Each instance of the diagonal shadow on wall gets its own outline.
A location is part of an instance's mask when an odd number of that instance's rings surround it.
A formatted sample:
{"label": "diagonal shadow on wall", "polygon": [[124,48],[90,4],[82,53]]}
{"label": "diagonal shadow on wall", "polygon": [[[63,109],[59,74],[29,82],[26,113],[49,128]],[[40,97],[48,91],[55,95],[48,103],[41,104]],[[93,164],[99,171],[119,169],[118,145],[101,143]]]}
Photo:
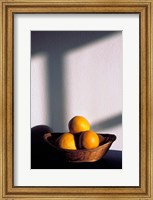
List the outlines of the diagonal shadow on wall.
{"label": "diagonal shadow on wall", "polygon": [[[48,55],[48,64],[46,74],[47,72],[47,84],[49,93],[48,102],[50,102],[48,106],[48,114],[52,120],[52,124],[57,124],[58,121],[58,126],[59,130],[63,130],[65,126],[64,120],[66,111],[65,108],[65,104],[64,79],[65,77],[63,67],[63,55],[68,51],[76,48],[81,47],[87,44],[110,37],[119,32],[115,31],[31,31],[31,57],[40,53],[44,53]],[[107,127],[111,123],[112,125],[116,123],[121,123],[121,116],[118,116],[113,119],[93,125],[92,127],[96,127],[98,128],[102,126]]]}
{"label": "diagonal shadow on wall", "polygon": [[104,120],[103,120],[91,125],[91,129],[98,131],[100,130],[107,129],[111,127],[114,127],[119,125],[122,124],[122,113],[120,113],[114,116],[111,116],[111,117]]}

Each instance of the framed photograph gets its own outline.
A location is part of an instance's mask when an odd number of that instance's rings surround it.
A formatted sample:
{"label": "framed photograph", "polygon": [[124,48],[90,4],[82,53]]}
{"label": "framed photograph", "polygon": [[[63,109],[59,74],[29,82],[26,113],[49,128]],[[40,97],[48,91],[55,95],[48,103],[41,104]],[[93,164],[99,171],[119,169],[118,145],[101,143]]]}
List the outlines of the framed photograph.
{"label": "framed photograph", "polygon": [[152,115],[153,79],[152,47],[153,7],[152,0],[144,1],[130,0],[114,1],[94,0],[74,1],[40,0],[24,1],[18,0],[12,1],[2,0],[0,4],[1,12],[1,43],[0,48],[1,88],[0,92],[1,102],[0,165],[1,179],[0,199],[64,199],[138,199],[153,199],[153,190],[152,141],[153,134],[152,129],[153,119]]}

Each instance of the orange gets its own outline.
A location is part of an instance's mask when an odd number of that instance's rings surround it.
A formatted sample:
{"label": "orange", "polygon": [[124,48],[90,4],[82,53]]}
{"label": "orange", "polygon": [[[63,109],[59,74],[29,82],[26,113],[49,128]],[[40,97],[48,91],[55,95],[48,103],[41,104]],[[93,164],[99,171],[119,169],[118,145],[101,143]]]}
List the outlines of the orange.
{"label": "orange", "polygon": [[61,149],[65,149],[76,150],[76,146],[74,136],[72,133],[66,133],[62,134],[58,140],[58,145]]}
{"label": "orange", "polygon": [[73,117],[69,122],[69,126],[68,124],[70,132],[76,134],[74,133],[79,133],[85,131],[90,130],[90,125],[88,121],[84,117],[80,116],[77,116]]}
{"label": "orange", "polygon": [[81,134],[79,144],[80,142],[80,146],[82,149],[82,147],[86,149],[91,149],[95,148],[99,146],[99,137],[97,133],[93,131],[89,130],[90,131],[86,131],[82,133]]}

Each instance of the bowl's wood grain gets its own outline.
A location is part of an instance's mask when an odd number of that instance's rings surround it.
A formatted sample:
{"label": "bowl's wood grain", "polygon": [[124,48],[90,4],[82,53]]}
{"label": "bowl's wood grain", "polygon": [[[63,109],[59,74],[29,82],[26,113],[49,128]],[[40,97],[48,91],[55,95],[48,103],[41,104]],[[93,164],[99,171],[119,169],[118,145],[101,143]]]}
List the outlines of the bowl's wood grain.
{"label": "bowl's wood grain", "polygon": [[[63,158],[69,162],[94,162],[102,158],[106,153],[109,149],[112,144],[116,139],[116,136],[112,134],[98,134],[100,142],[100,144],[97,148],[93,149],[88,149],[90,150],[85,149],[69,150],[64,149],[60,149],[57,144],[58,138],[64,133],[45,133],[43,137],[46,142],[53,148],[57,150],[63,157]],[[79,135],[78,136],[79,138]],[[77,137],[76,138],[77,140]]]}

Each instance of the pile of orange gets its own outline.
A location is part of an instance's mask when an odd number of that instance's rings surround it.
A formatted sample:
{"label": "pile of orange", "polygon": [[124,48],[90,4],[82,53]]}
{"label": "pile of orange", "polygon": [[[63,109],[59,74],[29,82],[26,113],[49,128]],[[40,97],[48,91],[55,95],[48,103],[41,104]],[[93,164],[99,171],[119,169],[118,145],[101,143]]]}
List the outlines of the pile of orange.
{"label": "pile of orange", "polygon": [[65,133],[62,134],[58,140],[58,146],[62,149],[76,150],[77,149],[93,149],[99,146],[99,137],[97,133],[91,130],[90,129],[90,125],[88,121],[84,117],[80,116],[75,116],[69,121],[68,126],[69,128],[69,132]]}

